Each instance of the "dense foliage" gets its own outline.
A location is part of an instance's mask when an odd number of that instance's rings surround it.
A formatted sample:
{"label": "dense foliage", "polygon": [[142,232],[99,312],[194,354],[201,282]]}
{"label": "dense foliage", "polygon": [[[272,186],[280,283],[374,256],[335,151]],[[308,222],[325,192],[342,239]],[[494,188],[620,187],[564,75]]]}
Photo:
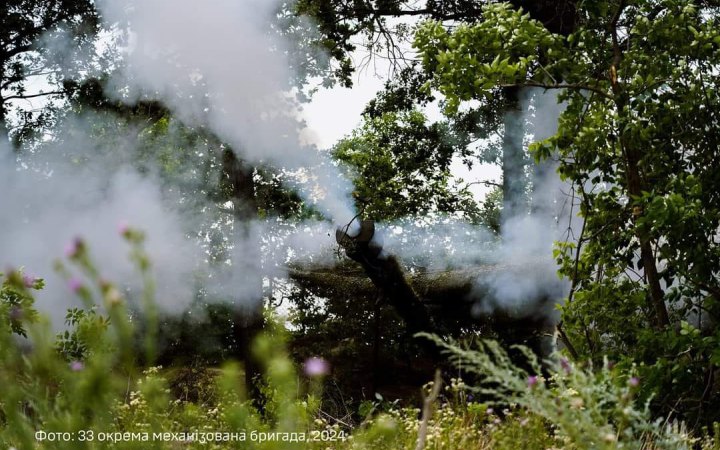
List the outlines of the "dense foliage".
{"label": "dense foliage", "polygon": [[477,204],[468,190],[462,186],[452,186],[450,167],[455,151],[449,131],[445,125],[440,123],[428,124],[425,115],[417,110],[404,113],[387,113],[377,118],[367,117],[363,126],[350,137],[339,142],[334,151],[335,157],[357,171],[354,175],[359,208],[369,217],[390,222],[409,216],[450,215],[476,223],[479,215]]}
{"label": "dense foliage", "polygon": [[[10,134],[17,142],[38,136],[39,132],[51,124],[54,118],[55,101],[66,96],[70,90],[62,82],[83,73],[93,72],[99,59],[86,57],[94,54],[94,42],[100,29],[99,19],[93,2],[88,0],[59,0],[47,1],[25,0],[9,0],[0,5],[0,138],[5,139]],[[62,55],[49,45],[42,45],[56,39],[67,44]],[[48,104],[43,108],[33,108],[30,99],[41,99]],[[37,90],[38,80],[48,79],[47,86]]]}
{"label": "dense foliage", "polygon": [[623,361],[642,363],[642,372],[661,393],[655,400],[665,411],[679,407],[688,417],[699,418],[717,410],[718,328],[719,219],[718,201],[718,79],[716,75],[720,61],[720,39],[717,10],[686,1],[620,2],[587,4],[578,29],[567,37],[553,34],[528,15],[502,4],[486,6],[482,23],[449,31],[438,22],[425,23],[416,36],[416,44],[422,53],[424,68],[433,74],[433,85],[447,96],[446,111],[455,112],[461,101],[491,96],[497,86],[541,87],[560,90],[559,100],[567,103],[556,136],[534,145],[536,158],[558,157],[560,175],[574,185],[584,223],[577,247],[559,243],[557,256],[562,264],[561,272],[573,281],[573,291],[564,309],[564,324],[578,353],[598,361],[604,354]]}

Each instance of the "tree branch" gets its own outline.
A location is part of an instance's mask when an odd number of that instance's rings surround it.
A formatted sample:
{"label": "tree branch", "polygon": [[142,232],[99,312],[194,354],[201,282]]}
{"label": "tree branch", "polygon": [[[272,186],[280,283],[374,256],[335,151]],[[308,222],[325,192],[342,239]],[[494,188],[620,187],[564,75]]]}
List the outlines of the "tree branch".
{"label": "tree branch", "polygon": [[483,184],[481,185],[483,185],[495,187],[502,188],[502,184],[500,183],[495,182],[487,180],[477,180],[479,181],[470,182],[465,184],[464,188],[467,188],[473,185]]}
{"label": "tree branch", "polygon": [[4,59],[9,59],[21,53],[23,53],[31,50],[32,49],[32,45],[28,44],[24,45],[21,45],[17,46],[11,50],[4,53]]}
{"label": "tree branch", "polygon": [[596,87],[587,85],[568,83],[547,84],[536,82],[528,81],[526,82],[500,85],[500,87],[533,87],[542,88],[547,90],[558,89],[584,90],[593,92],[607,99],[612,99],[612,96],[606,92]]}
{"label": "tree branch", "polygon": [[2,100],[6,101],[16,99],[20,99],[25,100],[27,99],[40,97],[44,96],[62,94],[64,94],[68,91],[62,90],[57,91],[43,92],[35,94],[27,95],[15,95],[6,97]]}

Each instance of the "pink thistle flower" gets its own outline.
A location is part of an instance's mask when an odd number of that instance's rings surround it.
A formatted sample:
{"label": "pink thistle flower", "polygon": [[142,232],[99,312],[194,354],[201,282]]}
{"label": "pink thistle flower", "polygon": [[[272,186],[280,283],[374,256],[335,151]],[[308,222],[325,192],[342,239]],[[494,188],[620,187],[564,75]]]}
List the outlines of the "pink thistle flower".
{"label": "pink thistle flower", "polygon": [[118,225],[117,229],[118,233],[122,236],[126,236],[130,231],[130,229],[129,224],[125,221],[121,221]]}
{"label": "pink thistle flower", "polygon": [[70,363],[69,366],[71,370],[76,372],[84,369],[84,364],[80,361],[75,360]]}
{"label": "pink thistle flower", "polygon": [[637,377],[631,377],[628,381],[629,386],[634,387],[635,387],[639,386],[640,382],[639,378]]}
{"label": "pink thistle flower", "polygon": [[329,373],[330,367],[329,363],[325,360],[321,358],[317,357],[311,357],[305,361],[304,366],[304,372],[307,376],[312,377],[317,377],[326,375]]}
{"label": "pink thistle flower", "polygon": [[533,375],[534,376],[529,376],[527,379],[527,383],[528,387],[532,388],[537,385],[538,381],[538,377]]}
{"label": "pink thistle flower", "polygon": [[23,283],[26,288],[32,288],[37,280],[36,277],[28,275],[24,275],[23,278]]}
{"label": "pink thistle flower", "polygon": [[83,288],[83,284],[81,280],[77,277],[73,277],[68,280],[68,285],[69,289],[75,293],[77,293]]}
{"label": "pink thistle flower", "polygon": [[66,245],[65,250],[65,256],[69,258],[73,258],[79,255],[82,245],[82,241],[78,238],[76,238]]}
{"label": "pink thistle flower", "polygon": [[566,374],[570,374],[571,370],[571,366],[569,362],[566,358],[561,358],[560,361],[560,365],[563,370]]}

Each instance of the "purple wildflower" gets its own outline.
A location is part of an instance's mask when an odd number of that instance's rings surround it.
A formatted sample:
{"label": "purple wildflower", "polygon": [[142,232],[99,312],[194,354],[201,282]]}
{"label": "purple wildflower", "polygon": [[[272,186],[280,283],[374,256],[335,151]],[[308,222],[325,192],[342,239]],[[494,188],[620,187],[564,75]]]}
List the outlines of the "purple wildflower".
{"label": "purple wildflower", "polygon": [[23,283],[26,288],[32,288],[34,285],[36,281],[36,277],[28,275],[24,275],[23,278]]}
{"label": "purple wildflower", "polygon": [[311,357],[305,361],[304,366],[304,372],[307,376],[314,377],[322,376],[328,374],[330,368],[329,363],[325,360],[321,358],[317,357]]}
{"label": "purple wildflower", "polygon": [[527,383],[528,387],[532,388],[537,385],[538,381],[538,377],[533,375],[534,376],[529,376],[527,379]]}
{"label": "purple wildflower", "polygon": [[121,236],[125,236],[130,232],[130,228],[127,222],[125,221],[121,221],[118,225],[118,229],[117,227],[118,232]]}
{"label": "purple wildflower", "polygon": [[83,284],[81,280],[77,277],[73,277],[68,280],[68,286],[70,290],[76,293],[77,293],[83,288]]}
{"label": "purple wildflower", "polygon": [[571,370],[571,366],[569,362],[566,358],[561,358],[560,361],[560,365],[562,369],[566,374],[570,374]]}
{"label": "purple wildflower", "polygon": [[9,312],[9,318],[14,321],[19,321],[21,320],[23,316],[23,312],[22,308],[16,305],[15,305],[13,306],[12,306]]}
{"label": "purple wildflower", "polygon": [[78,238],[74,238],[71,242],[66,245],[65,250],[65,255],[69,258],[73,258],[77,257],[81,249],[82,245],[82,241]]}
{"label": "purple wildflower", "polygon": [[74,360],[76,361],[72,361],[69,366],[71,370],[76,372],[84,369],[84,364],[80,361]]}
{"label": "purple wildflower", "polygon": [[640,381],[638,377],[632,377],[628,380],[628,384],[632,387],[636,387],[639,386],[640,382]]}

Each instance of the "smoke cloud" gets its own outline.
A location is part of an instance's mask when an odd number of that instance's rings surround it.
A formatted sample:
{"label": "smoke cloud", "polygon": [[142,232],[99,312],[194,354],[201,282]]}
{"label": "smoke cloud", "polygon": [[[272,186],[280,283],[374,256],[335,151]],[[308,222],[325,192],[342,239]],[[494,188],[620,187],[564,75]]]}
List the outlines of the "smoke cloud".
{"label": "smoke cloud", "polygon": [[[569,281],[559,278],[557,264],[553,257],[554,241],[574,240],[581,223],[577,216],[578,205],[573,205],[571,186],[561,181],[556,172],[557,165],[553,159],[529,166],[530,193],[522,192],[508,193],[521,196],[529,195],[529,200],[513,198],[511,204],[527,204],[528,208],[520,208],[518,213],[504,218],[499,237],[482,227],[447,218],[408,218],[400,222],[377,226],[377,240],[382,241],[385,254],[397,254],[412,271],[416,266],[426,270],[446,270],[483,265],[496,265],[494,270],[483,271],[475,281],[468,300],[475,301],[473,311],[480,315],[490,315],[497,312],[520,318],[532,316],[552,320],[557,318],[556,304],[569,293]],[[522,121],[522,125],[511,128],[525,130],[526,136],[525,143],[546,139],[556,133],[558,119],[563,109],[555,94],[530,89],[521,100],[523,114],[515,118]]]}
{"label": "smoke cloud", "polygon": [[[572,230],[578,230],[577,205],[572,205],[571,186],[561,181],[556,172],[557,164],[551,159],[531,166],[532,191],[530,195],[530,212],[506,218],[501,229],[502,239],[497,251],[497,261],[502,263],[502,270],[494,271],[494,275],[477,280],[474,294],[478,299],[474,309],[482,315],[497,310],[519,317],[544,316],[551,320],[557,319],[556,305],[569,293],[569,282],[557,275],[558,266],[553,257],[554,241],[573,240]],[[538,90],[528,90],[522,100],[524,114],[522,119],[528,134],[532,135],[532,141],[540,141],[555,134],[559,117],[565,106],[558,104],[556,95]]]}
{"label": "smoke cloud", "polygon": [[[201,293],[206,301],[231,301],[237,304],[249,304],[262,299],[262,279],[269,277],[286,278],[288,261],[308,261],[330,264],[332,256],[329,223],[305,223],[297,225],[253,220],[238,231],[229,214],[204,198],[200,188],[201,180],[183,180],[185,192],[162,179],[150,160],[141,174],[136,165],[138,156],[137,137],[132,130],[110,141],[100,140],[93,130],[111,126],[103,116],[68,117],[56,141],[20,158],[6,145],[0,145],[0,270],[21,268],[26,275],[45,279],[46,288],[36,293],[36,308],[49,316],[55,328],[61,328],[67,308],[82,306],[80,300],[54,268],[55,261],[64,259],[65,248],[77,237],[87,243],[91,257],[104,278],[117,283],[133,302],[142,288],[138,270],[129,260],[130,247],[118,230],[125,225],[142,230],[146,236],[146,249],[152,262],[152,273],[157,284],[156,299],[161,310],[168,313],[179,313],[191,306]],[[224,227],[219,233],[229,240],[225,242],[227,253],[220,261],[212,261],[209,238],[202,233]],[[179,146],[188,144],[171,131],[167,139]],[[189,152],[204,154],[210,150],[203,146]]]}
{"label": "smoke cloud", "polygon": [[[93,131],[100,117],[77,117],[64,124],[68,129],[55,144],[44,144],[43,151],[21,164],[31,166],[21,171],[10,149],[1,147],[0,190],[3,194],[0,203],[0,265],[22,267],[27,274],[46,278],[46,289],[37,294],[37,307],[50,315],[56,325],[62,322],[65,310],[79,302],[52,268],[53,258],[61,256],[68,243],[78,236],[87,241],[92,255],[104,277],[118,282],[130,292],[139,290],[137,273],[126,257],[129,248],[116,230],[121,222],[143,230],[148,237],[147,249],[154,265],[159,305],[169,311],[179,311],[194,302],[201,284],[206,296],[243,303],[262,299],[262,277],[285,277],[287,260],[296,259],[330,263],[329,224],[276,225],[256,220],[229,234],[227,261],[210,264],[207,239],[193,232],[218,216],[217,206],[208,202],[200,208],[207,217],[194,217],[181,209],[189,200],[163,186],[152,165],[141,176],[135,166],[137,135],[130,134],[103,143]],[[244,1],[212,0],[200,5],[190,0],[98,1],[105,23],[117,30],[113,40],[124,34],[123,65],[112,75],[107,93],[129,104],[146,99],[161,99],[185,124],[205,126],[230,145],[247,165],[270,165],[285,172],[285,179],[325,215],[339,223],[347,223],[354,215],[350,198],[352,185],[325,153],[302,143],[306,129],[300,118],[300,104],[290,89],[289,46],[270,27],[279,2],[263,0]],[[45,37],[44,45],[61,60],[66,51],[62,34]],[[225,228],[239,227],[226,221]]]}
{"label": "smoke cloud", "polygon": [[[36,303],[39,310],[50,313],[54,325],[62,324],[65,309],[80,304],[73,293],[52,267],[56,258],[62,258],[67,245],[79,236],[88,243],[92,257],[105,277],[132,291],[139,290],[139,276],[127,257],[130,248],[117,230],[121,223],[139,227],[147,232],[147,249],[154,261],[154,272],[160,291],[158,301],[163,308],[175,310],[179,305],[187,305],[192,298],[191,273],[198,261],[204,261],[201,249],[188,240],[177,211],[173,211],[154,178],[141,176],[129,166],[116,166],[103,157],[80,166],[60,160],[42,161],[53,168],[50,174],[31,169],[19,170],[11,152],[6,146],[0,149],[0,210],[0,267],[22,267],[25,274],[46,279],[46,288],[37,294]],[[59,145],[51,150],[61,154],[65,146]],[[72,147],[76,156],[78,147]]]}
{"label": "smoke cloud", "polygon": [[210,0],[200,4],[191,0],[115,0],[99,2],[99,6],[107,23],[127,23],[126,66],[113,79],[113,92],[124,92],[123,100],[133,102],[144,96],[159,98],[187,123],[203,123],[231,146],[249,164],[266,164],[285,169],[295,176],[296,186],[304,197],[337,223],[348,223],[353,216],[350,198],[353,186],[328,159],[327,154],[302,144],[304,125],[301,121],[299,103],[290,88],[290,45],[274,33],[271,24],[280,3],[266,0]]}

